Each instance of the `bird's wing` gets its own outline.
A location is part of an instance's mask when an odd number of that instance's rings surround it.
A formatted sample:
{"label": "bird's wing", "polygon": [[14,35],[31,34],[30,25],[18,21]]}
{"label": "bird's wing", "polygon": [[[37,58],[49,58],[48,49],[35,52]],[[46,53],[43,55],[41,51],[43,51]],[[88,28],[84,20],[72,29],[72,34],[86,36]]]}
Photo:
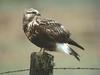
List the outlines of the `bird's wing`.
{"label": "bird's wing", "polygon": [[[35,27],[38,29],[38,33],[45,34],[49,37],[57,42],[63,43],[67,41],[65,40],[70,37],[70,33],[67,29],[65,30],[63,26],[59,23],[51,19],[39,19],[39,22],[37,19],[37,22],[39,25]],[[44,37],[45,37],[45,36],[44,35]]]}

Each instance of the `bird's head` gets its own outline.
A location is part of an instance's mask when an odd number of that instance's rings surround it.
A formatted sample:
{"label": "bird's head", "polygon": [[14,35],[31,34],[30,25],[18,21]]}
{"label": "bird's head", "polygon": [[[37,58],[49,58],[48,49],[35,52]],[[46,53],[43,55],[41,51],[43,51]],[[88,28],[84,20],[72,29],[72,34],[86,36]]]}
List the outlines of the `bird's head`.
{"label": "bird's head", "polygon": [[27,10],[25,10],[24,17],[25,19],[30,20],[36,17],[37,16],[41,16],[41,14],[39,13],[40,12],[35,9],[31,8]]}

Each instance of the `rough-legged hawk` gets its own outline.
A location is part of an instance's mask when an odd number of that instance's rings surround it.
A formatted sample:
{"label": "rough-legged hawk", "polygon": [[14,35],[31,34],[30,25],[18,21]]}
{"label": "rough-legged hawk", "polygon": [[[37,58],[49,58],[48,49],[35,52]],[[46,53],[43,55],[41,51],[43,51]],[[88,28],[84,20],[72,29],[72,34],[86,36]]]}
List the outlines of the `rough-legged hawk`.
{"label": "rough-legged hawk", "polygon": [[79,55],[68,45],[73,45],[78,47],[82,49],[83,51],[84,49],[84,48],[70,38],[70,32],[66,29],[64,27],[61,23],[56,22],[55,20],[49,19],[45,19],[41,18],[41,14],[36,10],[32,8],[30,9],[29,9],[24,12],[23,19],[23,29],[26,35],[31,42],[42,49],[43,50],[54,51],[58,51],[56,50],[62,51],[67,54],[72,55],[78,60],[80,60],[79,57]]}

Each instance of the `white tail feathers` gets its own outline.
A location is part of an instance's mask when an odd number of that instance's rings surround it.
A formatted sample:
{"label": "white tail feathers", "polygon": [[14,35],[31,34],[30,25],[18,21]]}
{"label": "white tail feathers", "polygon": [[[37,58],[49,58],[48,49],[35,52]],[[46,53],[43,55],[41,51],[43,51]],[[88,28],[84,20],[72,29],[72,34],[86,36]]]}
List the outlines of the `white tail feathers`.
{"label": "white tail feathers", "polygon": [[70,46],[69,48],[69,44],[65,43],[57,43],[56,46],[56,50],[62,52],[63,52],[69,55],[73,55],[79,62],[80,60],[78,53],[76,53]]}
{"label": "white tail feathers", "polygon": [[56,46],[56,50],[62,52],[69,54],[71,53],[70,49],[67,43],[57,43]]}

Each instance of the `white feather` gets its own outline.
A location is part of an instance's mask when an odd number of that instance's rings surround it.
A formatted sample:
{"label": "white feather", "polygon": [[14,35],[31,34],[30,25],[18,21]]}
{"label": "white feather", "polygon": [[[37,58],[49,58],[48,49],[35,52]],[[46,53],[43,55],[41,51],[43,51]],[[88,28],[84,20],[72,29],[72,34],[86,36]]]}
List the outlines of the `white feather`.
{"label": "white feather", "polygon": [[56,50],[62,52],[69,54],[71,53],[69,46],[69,44],[67,43],[56,43]]}
{"label": "white feather", "polygon": [[28,25],[28,29],[30,29],[30,27],[32,27],[34,25],[38,25],[38,23],[34,20],[35,21],[31,21]]}

